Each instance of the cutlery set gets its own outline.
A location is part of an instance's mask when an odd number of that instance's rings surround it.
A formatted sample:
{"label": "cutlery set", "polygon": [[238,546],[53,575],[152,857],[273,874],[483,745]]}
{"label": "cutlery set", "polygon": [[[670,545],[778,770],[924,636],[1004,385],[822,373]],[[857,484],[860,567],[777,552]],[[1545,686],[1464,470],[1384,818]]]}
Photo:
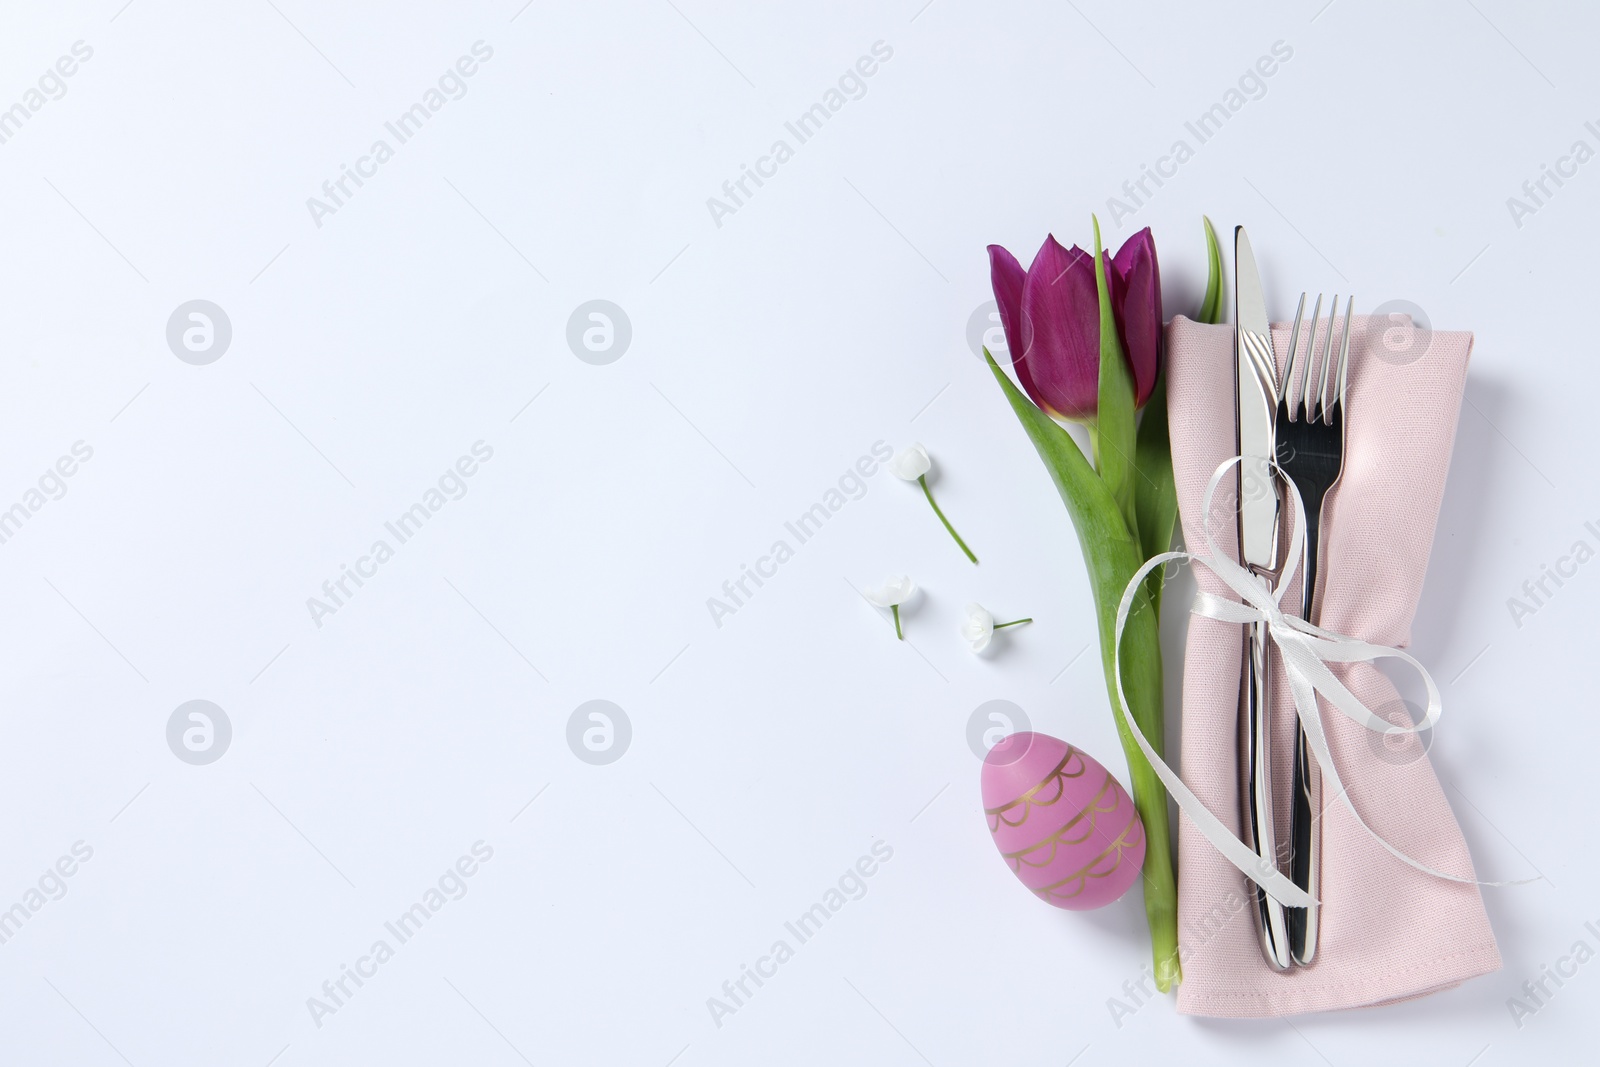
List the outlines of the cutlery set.
{"label": "cutlery set", "polygon": [[[1306,297],[1302,294],[1290,334],[1289,349],[1282,374],[1278,372],[1263,289],[1251,245],[1243,227],[1237,227],[1235,268],[1236,324],[1235,355],[1237,447],[1239,456],[1238,531],[1240,564],[1274,589],[1287,564],[1279,537],[1285,479],[1298,491],[1305,505],[1305,538],[1296,572],[1302,576],[1299,615],[1317,624],[1320,607],[1316,600],[1326,530],[1322,506],[1342,474],[1352,299],[1346,301],[1341,324],[1338,295],[1333,299],[1326,331],[1318,332],[1323,297],[1317,296],[1309,324],[1304,322]],[[1321,775],[1298,723],[1294,743],[1289,840],[1281,852],[1276,839],[1272,769],[1272,684],[1265,623],[1246,624],[1239,703],[1241,806],[1245,842],[1268,864],[1287,867],[1293,882],[1316,899],[1321,881]],[[1318,939],[1318,908],[1285,907],[1253,885],[1261,946],[1267,962],[1279,972],[1314,962]]]}

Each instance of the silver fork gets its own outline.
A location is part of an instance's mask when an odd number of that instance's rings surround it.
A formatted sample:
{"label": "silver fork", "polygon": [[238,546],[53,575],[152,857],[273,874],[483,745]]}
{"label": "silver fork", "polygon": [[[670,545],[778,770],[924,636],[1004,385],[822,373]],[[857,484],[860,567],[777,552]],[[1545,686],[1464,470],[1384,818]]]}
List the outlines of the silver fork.
{"label": "silver fork", "polygon": [[[1316,334],[1323,297],[1316,299],[1303,354],[1299,345],[1306,295],[1302,294],[1292,329],[1287,359],[1280,383],[1276,427],[1279,466],[1300,492],[1306,511],[1306,535],[1300,569],[1302,576],[1302,618],[1316,624],[1321,609],[1314,601],[1319,575],[1322,516],[1326,496],[1338,483],[1342,473],[1352,298],[1346,302],[1342,331],[1338,314],[1339,296],[1334,296],[1325,342],[1319,354]],[[1317,898],[1320,885],[1320,855],[1321,775],[1309,751],[1304,729],[1297,724],[1290,829],[1290,873],[1295,884]],[[1287,909],[1291,955],[1298,965],[1309,965],[1315,957],[1318,937],[1317,907]],[[1298,361],[1301,365],[1301,388],[1296,392],[1290,388]]]}

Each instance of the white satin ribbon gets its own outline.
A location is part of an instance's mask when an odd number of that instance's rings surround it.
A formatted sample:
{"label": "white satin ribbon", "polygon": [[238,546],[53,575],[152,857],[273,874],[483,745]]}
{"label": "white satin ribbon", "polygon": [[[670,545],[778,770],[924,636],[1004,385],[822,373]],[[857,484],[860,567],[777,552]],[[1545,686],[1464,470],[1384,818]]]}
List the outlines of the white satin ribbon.
{"label": "white satin ribbon", "polygon": [[[1262,623],[1280,653],[1292,697],[1310,747],[1327,781],[1362,828],[1394,857],[1427,875],[1462,884],[1504,885],[1521,883],[1483,882],[1438,871],[1414,859],[1385,840],[1363,820],[1338,773],[1321,719],[1319,694],[1352,721],[1382,734],[1415,733],[1431,728],[1440,718],[1443,702],[1434,681],[1420,662],[1404,651],[1324,630],[1280,609],[1280,602],[1298,567],[1305,535],[1304,505],[1292,481],[1284,477],[1294,509],[1286,567],[1275,589],[1217,549],[1209,527],[1212,497],[1224,475],[1245,457],[1237,456],[1222,463],[1208,481],[1203,502],[1203,532],[1209,556],[1177,550],[1150,558],[1128,583],[1118,608],[1115,630],[1114,671],[1121,708],[1128,707],[1120,672],[1120,641],[1137,591],[1150,572],[1170,560],[1187,560],[1205,565],[1243,600],[1239,603],[1201,591],[1192,610],[1197,615],[1228,623]],[[1160,780],[1203,836],[1239,870],[1284,906],[1306,907],[1318,902],[1231,832],[1159,756],[1130,714],[1122,719]],[[1334,676],[1327,663],[1374,662],[1385,658],[1402,660],[1416,670],[1426,686],[1428,700],[1425,718],[1410,726],[1397,726],[1375,715]]]}

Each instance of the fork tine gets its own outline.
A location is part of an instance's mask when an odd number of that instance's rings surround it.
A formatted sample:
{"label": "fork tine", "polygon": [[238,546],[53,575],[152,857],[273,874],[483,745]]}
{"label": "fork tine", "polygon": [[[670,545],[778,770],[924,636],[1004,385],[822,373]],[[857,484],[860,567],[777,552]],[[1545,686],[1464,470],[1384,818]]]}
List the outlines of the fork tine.
{"label": "fork tine", "polygon": [[1253,358],[1256,373],[1263,387],[1264,392],[1268,394],[1272,401],[1274,408],[1278,401],[1276,368],[1266,351],[1255,352]]}
{"label": "fork tine", "polygon": [[1320,314],[1320,308],[1323,301],[1322,295],[1318,294],[1314,307],[1309,334],[1305,365],[1302,370],[1302,392],[1307,421],[1313,421],[1312,400],[1312,385],[1316,367],[1316,329]]}
{"label": "fork tine", "polygon": [[1241,335],[1240,348],[1261,391],[1270,398],[1275,408],[1279,400],[1276,368],[1254,334],[1246,333]]}
{"label": "fork tine", "polygon": [[1311,420],[1330,424],[1329,405],[1329,394],[1330,382],[1336,385],[1336,359],[1335,350],[1338,321],[1338,310],[1339,296],[1335,293],[1330,310],[1330,318],[1322,361],[1318,368],[1316,410]]}
{"label": "fork tine", "polygon": [[1341,420],[1345,413],[1346,394],[1348,381],[1348,372],[1350,337],[1351,317],[1353,309],[1353,295],[1347,303],[1338,369],[1338,380],[1337,399]]}
{"label": "fork tine", "polygon": [[1262,392],[1270,398],[1275,406],[1277,401],[1275,396],[1276,384],[1276,377],[1273,371],[1269,370],[1262,354],[1247,341],[1243,347],[1251,372]]}
{"label": "fork tine", "polygon": [[1296,421],[1297,405],[1291,391],[1291,384],[1296,363],[1297,348],[1307,294],[1302,293],[1292,327],[1287,358],[1282,376],[1279,394],[1287,409],[1287,414],[1290,421]]}

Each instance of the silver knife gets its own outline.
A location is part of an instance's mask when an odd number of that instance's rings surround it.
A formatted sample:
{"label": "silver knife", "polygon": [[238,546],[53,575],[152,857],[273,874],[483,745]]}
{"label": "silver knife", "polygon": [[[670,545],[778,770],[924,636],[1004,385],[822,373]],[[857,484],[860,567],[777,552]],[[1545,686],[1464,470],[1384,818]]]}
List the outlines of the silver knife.
{"label": "silver knife", "polygon": [[[1236,228],[1235,281],[1236,311],[1235,375],[1239,465],[1238,533],[1241,564],[1272,584],[1278,577],[1279,495],[1268,460],[1275,456],[1276,362],[1260,277],[1248,237],[1242,226]],[[1239,710],[1242,747],[1241,813],[1246,833],[1245,841],[1267,863],[1278,867],[1271,777],[1269,661],[1266,630],[1261,623],[1246,624]],[[1274,970],[1286,970],[1292,966],[1286,909],[1253,883],[1263,954]]]}

